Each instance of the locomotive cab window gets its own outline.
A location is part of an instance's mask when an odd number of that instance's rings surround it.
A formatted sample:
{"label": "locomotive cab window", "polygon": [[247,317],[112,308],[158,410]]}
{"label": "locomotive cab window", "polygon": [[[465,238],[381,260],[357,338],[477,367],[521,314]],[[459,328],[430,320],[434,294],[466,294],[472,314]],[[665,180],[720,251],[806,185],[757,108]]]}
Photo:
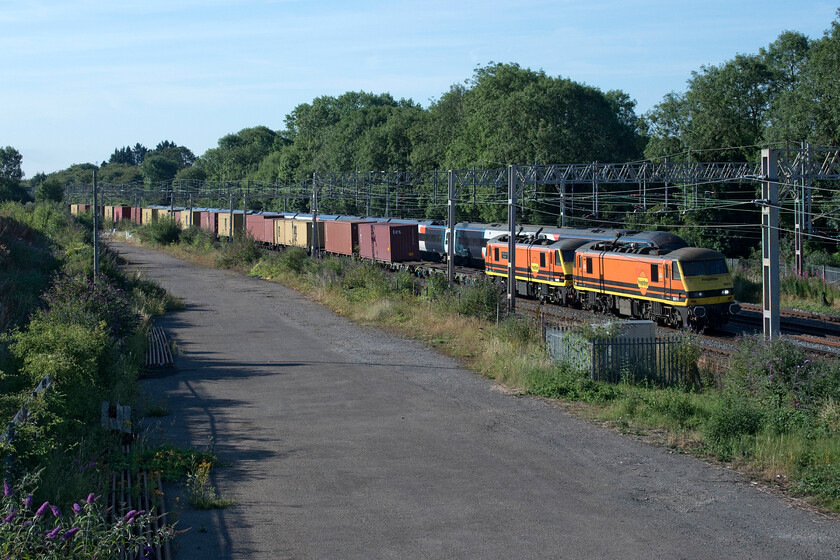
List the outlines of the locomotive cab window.
{"label": "locomotive cab window", "polygon": [[682,262],[683,272],[687,277],[696,276],[716,275],[727,274],[728,272],[725,260],[721,259],[717,259],[715,260]]}
{"label": "locomotive cab window", "polygon": [[586,273],[588,274],[592,274],[593,272],[593,265],[592,258],[587,256],[586,261]]}
{"label": "locomotive cab window", "polygon": [[545,268],[546,265],[545,260],[545,253],[540,252],[540,266],[541,268]]}
{"label": "locomotive cab window", "polygon": [[494,251],[494,260],[497,261],[499,260],[499,248],[497,247],[495,247],[493,251]]}
{"label": "locomotive cab window", "polygon": [[651,264],[651,282],[658,282],[659,280],[659,269],[658,264]]}
{"label": "locomotive cab window", "polygon": [[678,264],[675,260],[672,264],[672,279],[675,280],[681,280],[681,275]]}

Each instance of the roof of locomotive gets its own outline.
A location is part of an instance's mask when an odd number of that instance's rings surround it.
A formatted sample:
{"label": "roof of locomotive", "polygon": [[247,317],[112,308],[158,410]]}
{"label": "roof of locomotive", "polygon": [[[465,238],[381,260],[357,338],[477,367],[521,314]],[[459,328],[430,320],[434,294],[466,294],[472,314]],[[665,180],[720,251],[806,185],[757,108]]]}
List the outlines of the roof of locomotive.
{"label": "roof of locomotive", "polygon": [[686,247],[668,253],[668,255],[672,260],[683,261],[710,260],[725,259],[725,254],[710,249],[691,247]]}
{"label": "roof of locomotive", "polygon": [[653,246],[662,249],[675,250],[687,247],[688,243],[681,237],[672,233],[664,231],[642,231],[620,237],[620,241],[625,242],[633,242]]}
{"label": "roof of locomotive", "polygon": [[[534,247],[545,247],[551,250],[564,250],[575,249],[589,242],[588,240],[584,239],[571,238],[567,239],[561,239],[557,241],[540,237],[536,238],[532,236],[524,235],[519,235],[516,240],[516,245],[520,246],[524,245]],[[501,234],[487,241],[490,243],[496,243],[507,244],[508,240],[509,234]]]}
{"label": "roof of locomotive", "polygon": [[634,257],[649,259],[664,259],[683,262],[692,261],[725,259],[725,254],[707,248],[683,247],[675,250],[661,249],[650,246],[641,246],[635,243],[622,240],[621,242],[613,243],[599,241],[587,243],[581,246],[577,250],[582,253],[587,252],[592,252],[596,253],[607,252],[614,254],[625,254]]}

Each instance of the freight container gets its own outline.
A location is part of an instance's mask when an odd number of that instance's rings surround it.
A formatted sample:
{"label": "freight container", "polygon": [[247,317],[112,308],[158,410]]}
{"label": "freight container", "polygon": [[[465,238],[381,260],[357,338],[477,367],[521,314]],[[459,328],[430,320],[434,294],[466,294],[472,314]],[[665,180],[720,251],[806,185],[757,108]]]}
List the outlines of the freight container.
{"label": "freight container", "polygon": [[246,228],[250,237],[252,237],[255,241],[269,245],[274,244],[274,220],[281,217],[278,213],[261,213],[247,214],[246,219]]}
{"label": "freight container", "polygon": [[359,242],[359,224],[368,223],[372,223],[364,220],[351,220],[347,221],[334,221],[324,222],[324,228],[325,234],[324,247],[326,252],[350,256],[358,252]]}
{"label": "freight container", "polygon": [[[311,219],[306,219],[292,218],[294,219],[275,220],[276,224],[275,229],[276,234],[275,239],[277,244],[287,246],[295,246],[310,249],[312,245],[312,223]],[[318,245],[320,250],[324,248],[324,222],[319,221],[317,226],[319,241]]]}
{"label": "freight container", "polygon": [[159,209],[154,208],[150,207],[144,207],[142,210],[142,223],[147,225],[157,221],[159,217]]}
{"label": "freight container", "polygon": [[104,219],[114,221],[114,206],[113,206],[107,205],[109,206],[104,206]]}
{"label": "freight container", "polygon": [[213,234],[216,234],[218,227],[218,212],[210,209],[201,211],[200,216],[200,228],[213,232]]}
{"label": "freight container", "polygon": [[415,260],[419,260],[418,224],[370,223],[363,223],[358,225],[359,245],[360,257],[387,262],[397,262]]}
{"label": "freight container", "polygon": [[283,220],[283,216],[277,215],[267,215],[263,222],[263,234],[262,238],[264,242],[270,245],[277,245],[276,236],[276,223]]}
{"label": "freight container", "polygon": [[201,210],[194,208],[192,210],[188,209],[183,210],[180,212],[179,221],[182,229],[186,229],[192,226],[200,227],[201,219]]}
{"label": "freight container", "polygon": [[[112,213],[112,218],[114,222],[119,222],[125,220],[131,220],[133,212],[133,207],[125,205],[115,206],[114,205]],[[106,211],[106,218],[107,216],[107,209]]]}
{"label": "freight container", "polygon": [[[217,229],[216,233],[219,238],[229,237],[231,228],[231,214],[228,210],[227,212],[219,212],[218,215]],[[245,213],[241,210],[235,210],[233,213],[233,235],[244,231]]]}
{"label": "freight container", "polygon": [[262,241],[262,237],[264,228],[265,216],[259,213],[247,215],[246,225],[247,235],[257,241]]}

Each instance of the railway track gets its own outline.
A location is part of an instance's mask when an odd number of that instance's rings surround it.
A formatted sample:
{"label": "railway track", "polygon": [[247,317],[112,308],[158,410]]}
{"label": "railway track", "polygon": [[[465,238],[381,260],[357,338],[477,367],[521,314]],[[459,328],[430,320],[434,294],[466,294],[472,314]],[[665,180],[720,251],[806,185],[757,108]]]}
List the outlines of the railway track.
{"label": "railway track", "polygon": [[[835,354],[840,353],[840,318],[795,310],[783,310],[780,319],[780,324],[782,335],[812,346],[814,350],[821,350],[827,354]],[[742,306],[742,312],[732,318],[730,324],[733,330],[740,328],[747,332],[762,332],[762,312],[759,306],[746,304]]]}

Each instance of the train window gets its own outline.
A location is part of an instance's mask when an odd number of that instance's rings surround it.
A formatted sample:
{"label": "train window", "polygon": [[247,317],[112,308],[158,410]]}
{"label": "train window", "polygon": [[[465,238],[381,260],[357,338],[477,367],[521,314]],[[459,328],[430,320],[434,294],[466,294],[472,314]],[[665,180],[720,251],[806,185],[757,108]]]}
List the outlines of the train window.
{"label": "train window", "polygon": [[671,266],[672,266],[672,279],[675,280],[681,280],[681,276],[678,263],[674,261]]}
{"label": "train window", "polygon": [[562,264],[561,255],[561,253],[558,249],[555,253],[555,264],[559,266],[560,265]]}
{"label": "train window", "polygon": [[659,280],[659,269],[658,264],[651,264],[651,277],[650,281],[653,282],[658,282]]}
{"label": "train window", "polygon": [[669,277],[670,266],[666,264],[665,266],[664,264],[664,271],[665,279],[667,280]]}
{"label": "train window", "polygon": [[501,258],[504,260],[507,260],[508,258],[508,253],[507,251],[503,251],[501,254]]}
{"label": "train window", "polygon": [[727,274],[728,270],[726,262],[724,259],[719,259],[717,260],[705,261],[706,272],[710,275],[714,275]]}
{"label": "train window", "polygon": [[546,265],[545,260],[545,253],[541,252],[540,255],[540,266],[541,268],[545,268]]}
{"label": "train window", "polygon": [[499,261],[499,249],[500,248],[496,247],[494,249],[494,259],[495,261]]}
{"label": "train window", "polygon": [[[574,251],[572,250],[566,250],[562,252],[562,257],[564,262],[571,263],[575,262],[574,261]],[[559,263],[559,258],[558,261]]]}
{"label": "train window", "polygon": [[593,272],[593,267],[592,258],[587,256],[586,261],[586,273],[588,274],[592,274]]}
{"label": "train window", "polygon": [[716,260],[702,261],[696,261],[682,262],[683,273],[688,277],[691,276],[697,276],[714,275],[727,274],[728,271],[725,260],[721,259]]}

